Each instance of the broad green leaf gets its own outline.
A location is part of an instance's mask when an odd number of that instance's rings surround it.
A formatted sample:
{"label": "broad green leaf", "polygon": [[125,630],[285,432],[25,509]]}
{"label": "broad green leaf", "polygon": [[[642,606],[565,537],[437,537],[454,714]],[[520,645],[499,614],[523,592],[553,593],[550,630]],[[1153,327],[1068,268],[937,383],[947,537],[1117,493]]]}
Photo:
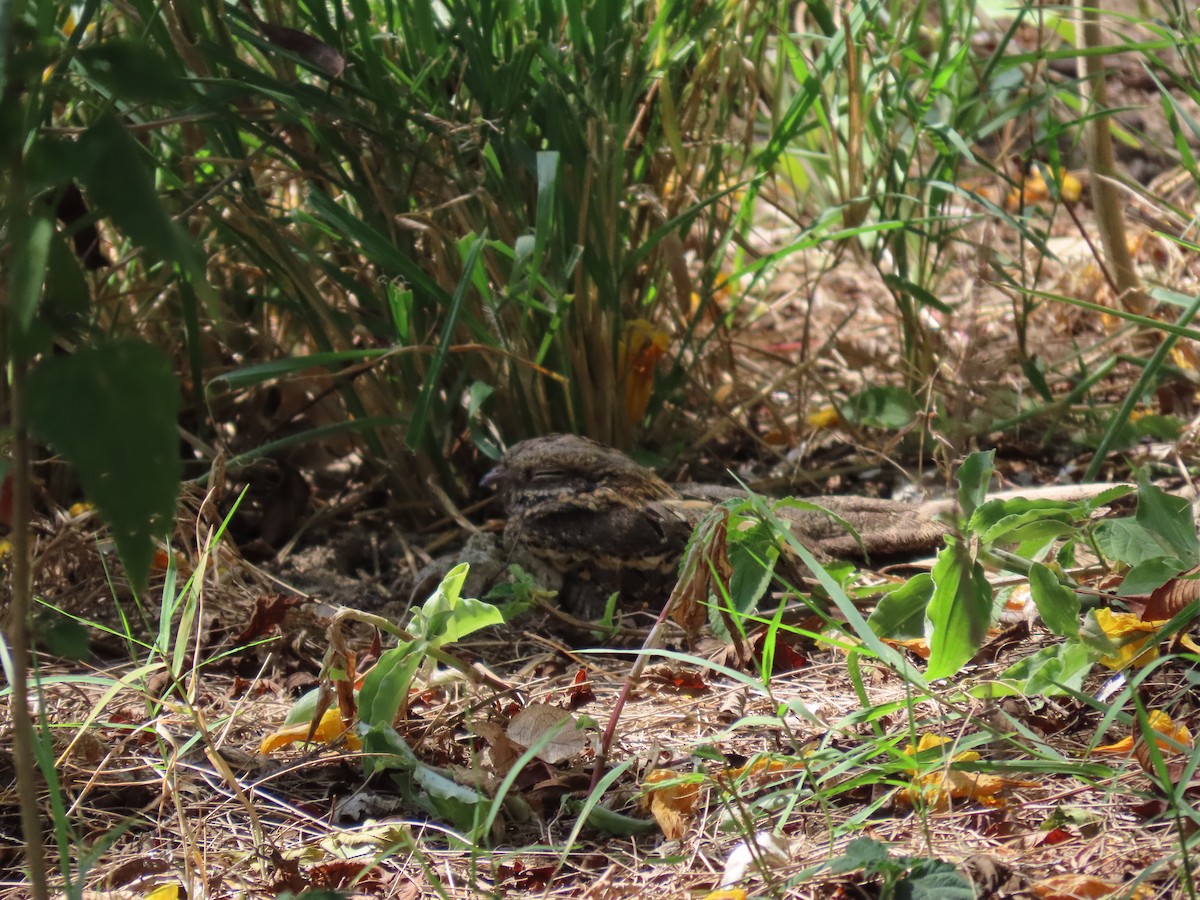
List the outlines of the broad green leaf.
{"label": "broad green leaf", "polygon": [[878,603],[868,622],[874,632],[882,638],[897,640],[914,640],[924,637],[927,605],[934,592],[932,576],[928,573],[921,573],[908,580],[905,584],[883,596]]}
{"label": "broad green leaf", "polygon": [[56,610],[47,610],[36,616],[33,629],[39,649],[61,658],[75,660],[86,660],[91,656],[89,629],[83,623]]}
{"label": "broad green leaf", "polygon": [[77,57],[87,75],[108,90],[113,97],[135,103],[166,103],[180,98],[184,93],[183,83],[175,75],[169,62],[146,43],[116,38],[110,38],[101,42],[81,49]]}
{"label": "broad green leaf", "polygon": [[359,722],[368,727],[391,727],[402,704],[406,698],[416,672],[424,661],[428,644],[423,641],[408,642],[384,652],[376,664],[365,677],[359,693]]}
{"label": "broad green leaf", "polygon": [[87,281],[80,267],[78,259],[61,238],[56,237],[51,243],[50,252],[50,263],[46,273],[46,304],[51,314],[58,317],[86,312],[89,306],[91,298]]}
{"label": "broad green leaf", "polygon": [[474,632],[489,625],[502,624],[503,617],[499,609],[492,605],[472,598],[461,598],[461,590],[469,570],[469,564],[460,563],[445,576],[435,591],[413,615],[407,629],[412,634],[427,641],[434,647],[453,643]]}
{"label": "broad green leaf", "polygon": [[898,900],[975,900],[977,893],[965,876],[949,863],[935,859],[916,861],[908,875],[895,885],[894,897]]}
{"label": "broad green leaf", "polygon": [[885,845],[871,838],[860,837],[851,841],[842,856],[831,861],[827,871],[831,874],[843,874],[859,870],[871,875],[877,874],[896,863],[889,853]]}
{"label": "broad green leaf", "polygon": [[958,673],[963,665],[971,659],[981,646],[990,623],[992,608],[992,592],[981,566],[975,561],[962,543],[955,541],[942,550],[931,573],[935,588],[927,608],[927,634],[930,652],[926,676],[929,680],[947,677]]}
{"label": "broad green leaf", "polygon": [[964,461],[960,467],[957,475],[959,482],[959,504],[963,516],[969,520],[977,508],[984,503],[994,469],[995,450],[973,452]]}
{"label": "broad green leaf", "polygon": [[50,212],[45,210],[38,214],[20,215],[11,221],[12,239],[11,255],[12,265],[9,283],[9,296],[16,323],[23,337],[28,333],[42,294],[54,231],[54,226]]}
{"label": "broad green leaf", "polygon": [[1032,597],[1045,624],[1055,633],[1065,637],[1077,637],[1079,633],[1079,619],[1081,604],[1076,593],[1062,584],[1048,567],[1035,561],[1030,568],[1029,578]]}
{"label": "broad green leaf", "polygon": [[1151,483],[1146,472],[1142,471],[1139,476],[1138,503],[1136,520],[1148,530],[1158,534],[1173,551],[1173,555],[1184,561],[1188,568],[1200,561],[1200,542],[1189,502],[1186,498],[1174,496],[1166,493]]}
{"label": "broad green leaf", "polygon": [[356,731],[362,743],[364,773],[369,777],[377,771],[388,769],[399,769],[411,772],[419,763],[413,752],[391,725],[382,725],[368,726],[360,720]]}
{"label": "broad green leaf", "polygon": [[483,802],[487,799],[482,793],[459,784],[443,773],[427,765],[418,763],[414,771],[414,779],[432,796],[439,799],[452,799],[463,803],[472,804]]}
{"label": "broad green leaf", "polygon": [[1097,658],[1101,656],[1117,656],[1121,647],[1108,636],[1096,618],[1096,610],[1092,609],[1087,612],[1079,635],[1081,643],[1093,651]]}
{"label": "broad green leaf", "polygon": [[[770,521],[752,517],[742,517],[733,515],[727,533],[728,558],[732,569],[729,585],[729,596],[733,609],[745,615],[754,610],[770,585],[779,553],[779,549],[776,532]],[[749,528],[738,527],[738,521],[751,523]]]}
{"label": "broad green leaf", "polygon": [[69,355],[46,357],[31,374],[28,384],[28,411],[33,432],[63,455],[77,471],[85,493],[109,525],[132,583],[140,587],[148,575],[155,535],[164,535],[171,527],[181,474],[177,427],[179,391],[168,356],[156,347],[138,341],[124,341],[83,348]]}
{"label": "broad green leaf", "polygon": [[[1093,649],[1078,641],[1065,641],[1048,646],[1021,660],[1005,671],[1000,680],[1011,687],[1014,692],[1026,696],[1052,696],[1068,694],[1072,691],[1081,691],[1084,679],[1091,669],[1099,654]],[[980,689],[987,692],[987,696],[1004,696],[1001,692],[989,689],[986,684]]]}
{"label": "broad green leaf", "polygon": [[307,692],[294,702],[283,723],[284,727],[312,721],[315,717],[319,703],[321,688],[317,687]]}
{"label": "broad green leaf", "polygon": [[1159,535],[1147,529],[1134,519],[1111,519],[1100,523],[1095,530],[1096,542],[1101,551],[1108,559],[1133,565],[1148,561],[1174,557],[1170,547]]}
{"label": "broad green leaf", "polygon": [[1015,498],[1000,500],[990,500],[977,507],[970,518],[968,526],[972,533],[979,534],[983,541],[999,540],[1008,528],[1016,528],[1029,522],[1050,519],[1067,523],[1086,517],[1086,509],[1081,504],[1061,501]]}
{"label": "broad green leaf", "polygon": [[1156,558],[1139,563],[1131,568],[1122,581],[1117,593],[1121,597],[1136,596],[1150,593],[1165,584],[1173,578],[1191,568],[1180,560],[1172,558]]}
{"label": "broad green leaf", "polygon": [[914,396],[909,392],[899,388],[883,386],[875,386],[867,389],[849,398],[839,411],[848,422],[864,426],[898,430],[912,422],[920,407]]}
{"label": "broad green leaf", "polygon": [[998,543],[1013,544],[1036,539],[1042,536],[1051,536],[1055,537],[1069,534],[1073,529],[1070,519],[1064,514],[1048,514],[1032,512],[1019,515],[1007,516],[979,535],[983,543],[993,544]]}
{"label": "broad green leaf", "polygon": [[161,205],[152,174],[145,164],[146,152],[113,115],[106,114],[93,124],[80,140],[86,152],[88,164],[80,174],[89,198],[133,241],[160,259],[174,261],[185,265],[194,276],[202,276],[202,270],[187,235],[167,214]]}
{"label": "broad green leaf", "polygon": [[1134,486],[1126,484],[1119,484],[1105,490],[1096,496],[1084,501],[1084,505],[1090,512],[1109,505],[1119,499],[1137,490]]}

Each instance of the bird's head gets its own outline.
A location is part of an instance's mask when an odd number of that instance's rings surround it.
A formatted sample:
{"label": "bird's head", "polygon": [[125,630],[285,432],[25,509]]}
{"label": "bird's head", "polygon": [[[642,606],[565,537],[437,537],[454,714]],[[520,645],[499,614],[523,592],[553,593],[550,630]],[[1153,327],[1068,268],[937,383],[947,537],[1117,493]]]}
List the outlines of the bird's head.
{"label": "bird's head", "polygon": [[649,470],[619,451],[587,438],[564,434],[555,434],[516,443],[506,452],[500,464],[483,477],[480,485],[496,487],[510,515],[526,513],[548,502],[570,502],[590,507],[589,498],[608,501],[624,498],[633,502],[670,497],[673,493],[670,487]]}

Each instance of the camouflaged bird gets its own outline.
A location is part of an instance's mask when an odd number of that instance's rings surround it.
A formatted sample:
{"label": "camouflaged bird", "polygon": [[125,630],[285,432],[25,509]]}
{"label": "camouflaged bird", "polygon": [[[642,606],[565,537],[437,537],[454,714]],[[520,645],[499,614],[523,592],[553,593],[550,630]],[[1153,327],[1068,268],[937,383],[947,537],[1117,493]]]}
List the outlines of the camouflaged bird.
{"label": "camouflaged bird", "polygon": [[[557,434],[516,443],[481,483],[498,489],[507,514],[506,538],[564,574],[587,573],[605,578],[626,593],[641,597],[667,596],[692,530],[715,504],[746,495],[738,489],[702,484],[672,485],[619,451],[583,437]],[[948,529],[925,507],[872,498],[824,496],[810,500],[846,522],[858,533],[857,539],[835,518],[814,510],[780,508],[776,515],[788,522],[794,535],[820,560],[897,554],[936,547]]]}

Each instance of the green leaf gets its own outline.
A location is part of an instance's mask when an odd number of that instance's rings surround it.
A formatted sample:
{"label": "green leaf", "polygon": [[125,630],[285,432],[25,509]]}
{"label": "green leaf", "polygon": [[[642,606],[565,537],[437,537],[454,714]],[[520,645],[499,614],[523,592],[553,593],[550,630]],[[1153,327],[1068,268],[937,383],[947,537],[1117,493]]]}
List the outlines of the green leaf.
{"label": "green leaf", "polygon": [[435,647],[459,641],[464,637],[489,625],[502,624],[503,616],[497,607],[477,599],[460,597],[461,590],[469,570],[469,564],[460,563],[445,576],[435,591],[413,615],[407,630]]}
{"label": "green leaf", "polygon": [[1151,592],[1179,573],[1193,567],[1200,559],[1200,546],[1190,506],[1186,499],[1167,494],[1154,486],[1143,471],[1139,476],[1138,508],[1134,519],[1107,520],[1096,527],[1095,534],[1097,545],[1106,556],[1131,566],[1119,590],[1121,597]]}
{"label": "green leaf", "polygon": [[184,94],[183,83],[174,74],[168,61],[147,44],[130,40],[109,38],[100,43],[80,49],[77,57],[89,77],[104,87],[116,98],[136,103],[167,103],[178,99]]}
{"label": "green leaf", "polygon": [[1126,597],[1147,594],[1157,589],[1181,573],[1192,567],[1179,560],[1170,557],[1149,559],[1134,566],[1127,572],[1118,589],[1118,596]]}
{"label": "green leaf", "polygon": [[364,773],[368,777],[378,771],[393,769],[412,771],[419,763],[414,753],[390,724],[369,726],[360,720],[356,730],[362,744]]}
{"label": "green leaf", "polygon": [[50,263],[46,273],[46,303],[52,310],[54,315],[61,316],[86,312],[90,304],[90,289],[76,257],[61,238],[57,238],[51,242],[50,253]]}
{"label": "green leaf", "polygon": [[925,677],[931,680],[954,675],[971,659],[981,646],[990,623],[992,607],[992,593],[981,566],[972,558],[964,545],[955,540],[942,550],[931,573],[935,588],[927,609],[927,634],[929,638],[930,656]]}
{"label": "green leaf", "polygon": [[1006,537],[1007,532],[1023,527],[1031,523],[1047,520],[1069,524],[1078,519],[1086,518],[1086,509],[1080,504],[1062,501],[1017,499],[990,500],[977,507],[969,520],[968,529],[986,542],[1006,541],[1010,543],[1015,541]]}
{"label": "green leaf", "polygon": [[232,390],[240,389],[318,368],[324,368],[334,371],[344,363],[357,363],[383,356],[393,351],[380,349],[333,351],[288,357],[248,366],[218,375],[208,382],[208,388]]}
{"label": "green leaf", "polygon": [[994,469],[995,450],[973,452],[964,461],[958,470],[959,490],[959,502],[962,514],[969,521],[977,508],[984,503]]}
{"label": "green leaf", "polygon": [[1159,560],[1171,555],[1170,547],[1155,534],[1133,519],[1111,519],[1100,523],[1095,530],[1095,536],[1098,547],[1107,559],[1133,565],[1152,560]]}
{"label": "green leaf", "polygon": [[314,719],[322,690],[319,686],[307,692],[294,702],[283,723],[284,727],[304,723],[310,723]]}
{"label": "green leaf", "polygon": [[48,609],[38,613],[33,628],[39,647],[53,655],[65,659],[85,661],[91,655],[89,630],[83,623],[56,610]]}
{"label": "green leaf", "polygon": [[1065,637],[1078,637],[1079,631],[1080,601],[1076,593],[1062,584],[1048,567],[1035,561],[1031,566],[1029,578],[1032,597],[1045,624],[1055,633]]}
{"label": "green leaf", "polygon": [[1086,615],[1079,635],[1081,643],[1088,647],[1096,656],[1117,656],[1120,651],[1120,645],[1109,637],[1099,623],[1095,615],[1096,611],[1092,608]]}
{"label": "green leaf", "polygon": [[359,695],[359,722],[369,727],[391,727],[402,703],[407,696],[416,672],[425,658],[424,652],[428,645],[423,640],[405,643],[382,653],[377,663],[365,677]]}
{"label": "green leaf", "polygon": [[910,873],[895,884],[894,897],[898,900],[975,900],[977,894],[969,881],[952,864],[939,860],[921,860],[912,866]]}
{"label": "green leaf", "polygon": [[875,386],[867,389],[849,398],[840,411],[843,418],[854,424],[870,427],[898,430],[912,422],[920,407],[914,396],[909,392],[899,388],[883,386]]}
{"label": "green leaf", "polygon": [[927,606],[934,590],[932,576],[928,573],[921,573],[908,580],[905,584],[883,596],[878,603],[868,622],[874,632],[882,638],[897,640],[913,640],[923,638]]}
{"label": "green leaf", "polygon": [[187,235],[165,212],[160,202],[151,173],[144,164],[146,152],[112,114],[106,114],[91,126],[80,140],[89,163],[80,174],[89,198],[133,241],[159,258],[184,264],[194,276],[203,274]]}
{"label": "green leaf", "polygon": [[[1083,682],[1099,654],[1093,649],[1078,641],[1065,641],[1046,647],[1016,663],[1003,673],[1001,681],[1011,686],[1013,691],[1024,696],[1054,696],[1082,690]],[[994,691],[988,690],[986,696],[1004,696]]]}
{"label": "green leaf", "polygon": [[843,874],[863,869],[867,875],[874,875],[885,871],[897,862],[890,855],[886,846],[878,841],[865,837],[855,839],[848,845],[844,854],[830,862],[828,872],[832,874]]}
{"label": "green leaf", "polygon": [[11,272],[9,286],[10,303],[18,326],[23,337],[28,333],[41,296],[49,258],[54,226],[50,213],[47,211],[40,215],[33,214],[20,216],[12,222]]}
{"label": "green leaf", "polygon": [[1200,562],[1200,544],[1189,501],[1185,498],[1168,494],[1151,483],[1148,474],[1143,470],[1139,475],[1138,503],[1136,520],[1148,530],[1160,536],[1166,545],[1173,549],[1173,554],[1185,562],[1187,568]]}
{"label": "green leaf", "polygon": [[[729,596],[733,609],[739,613],[746,614],[754,610],[770,585],[779,553],[779,549],[776,531],[770,521],[752,516],[745,517],[733,514],[727,532],[727,545],[728,559],[732,569],[729,586]],[[739,522],[751,524],[748,528],[738,527]]]}
{"label": "green leaf", "polygon": [[76,468],[84,490],[109,525],[131,581],[139,587],[145,583],[153,553],[153,537],[165,534],[171,528],[181,473],[177,429],[179,390],[168,356],[156,347],[137,341],[121,341],[78,350],[74,354],[48,357],[31,373],[28,384],[28,411],[33,432],[63,455]]}

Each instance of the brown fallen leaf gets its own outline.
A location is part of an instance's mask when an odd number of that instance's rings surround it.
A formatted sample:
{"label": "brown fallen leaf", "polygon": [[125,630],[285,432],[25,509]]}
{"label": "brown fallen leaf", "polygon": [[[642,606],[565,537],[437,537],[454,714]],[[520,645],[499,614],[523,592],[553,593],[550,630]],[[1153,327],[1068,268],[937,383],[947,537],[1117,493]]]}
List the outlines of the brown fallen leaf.
{"label": "brown fallen leaf", "polygon": [[267,635],[272,629],[280,625],[288,611],[300,604],[303,598],[293,595],[287,596],[276,594],[266,594],[256,598],[255,608],[247,625],[235,639],[236,644],[245,644]]}
{"label": "brown fallen leaf", "polygon": [[536,756],[549,764],[553,765],[575,756],[584,750],[588,744],[587,736],[579,729],[579,723],[571,713],[561,708],[541,703],[532,703],[514,716],[507,729],[507,735],[510,740],[524,748],[530,748],[539,745]]}
{"label": "brown fallen leaf", "polygon": [[1165,621],[1172,618],[1185,607],[1200,597],[1200,565],[1174,577],[1151,593],[1140,616],[1147,621]]}
{"label": "brown fallen leaf", "polygon": [[[1124,890],[1124,885],[1112,884],[1094,876],[1073,873],[1057,875],[1033,884],[1031,890],[1041,900],[1099,900],[1116,894]],[[1153,892],[1146,886],[1139,886],[1131,895],[1121,894],[1136,900],[1153,896]]]}

